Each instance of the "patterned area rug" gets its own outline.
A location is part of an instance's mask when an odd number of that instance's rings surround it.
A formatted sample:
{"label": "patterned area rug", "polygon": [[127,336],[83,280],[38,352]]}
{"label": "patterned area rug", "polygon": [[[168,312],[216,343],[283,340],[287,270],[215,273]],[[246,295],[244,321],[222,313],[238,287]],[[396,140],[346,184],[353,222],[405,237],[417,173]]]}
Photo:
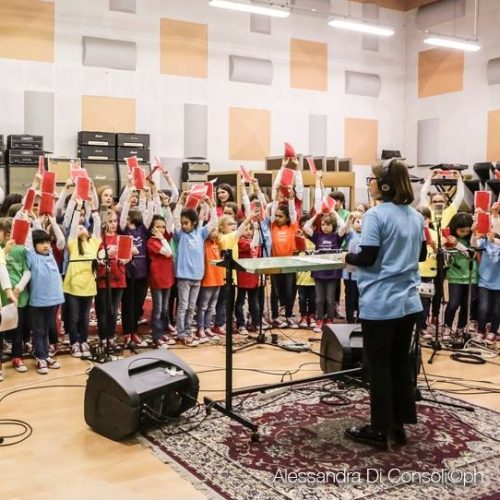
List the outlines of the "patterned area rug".
{"label": "patterned area rug", "polygon": [[[408,428],[409,441],[407,445],[392,451],[382,452],[346,439],[343,434],[346,427],[367,421],[369,414],[369,401],[365,390],[354,389],[342,394],[347,401],[335,398],[328,400],[334,403],[349,403],[336,407],[322,402],[319,398],[335,387],[329,382],[297,387],[270,400],[252,396],[235,401],[235,407],[260,426],[260,442],[252,443],[246,429],[215,411],[207,417],[203,410],[189,420],[144,433],[145,440],[158,455],[205,492],[209,498],[240,499],[297,499],[419,498],[444,500],[449,498],[488,499],[500,498],[500,442],[497,413],[477,406],[474,413],[423,403],[418,404],[419,423]],[[450,400],[439,395],[442,401]]]}

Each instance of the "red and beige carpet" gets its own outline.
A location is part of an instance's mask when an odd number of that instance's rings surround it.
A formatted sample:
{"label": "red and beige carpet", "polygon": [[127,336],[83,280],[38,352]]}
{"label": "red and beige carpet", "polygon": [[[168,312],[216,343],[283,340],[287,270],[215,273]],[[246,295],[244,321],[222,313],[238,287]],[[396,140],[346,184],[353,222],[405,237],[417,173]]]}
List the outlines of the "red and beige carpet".
{"label": "red and beige carpet", "polygon": [[[369,415],[369,403],[366,391],[356,388],[344,394],[350,403],[343,406],[332,406],[321,402],[320,397],[332,387],[332,383],[297,387],[284,394],[265,400],[255,396],[235,400],[235,407],[259,425],[261,438],[259,443],[252,443],[246,429],[215,411],[207,417],[203,409],[191,418],[145,433],[144,437],[157,455],[204,491],[209,498],[237,499],[297,499],[419,498],[444,500],[449,498],[486,499],[500,498],[500,433],[497,413],[477,406],[474,414],[429,403],[418,403],[419,423],[408,428],[408,445],[391,451],[382,452],[346,439],[343,430],[350,425],[366,422]],[[440,400],[450,400],[440,395]]]}

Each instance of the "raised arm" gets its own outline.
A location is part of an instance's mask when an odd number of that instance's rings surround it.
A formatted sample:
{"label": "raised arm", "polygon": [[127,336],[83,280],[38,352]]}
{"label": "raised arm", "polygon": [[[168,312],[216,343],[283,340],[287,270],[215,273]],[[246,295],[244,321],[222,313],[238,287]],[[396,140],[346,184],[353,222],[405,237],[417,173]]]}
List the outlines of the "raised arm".
{"label": "raised arm", "polygon": [[218,221],[217,212],[217,208],[215,202],[207,197],[206,199],[208,204],[210,208],[210,216],[209,221],[206,227],[209,233],[217,226]]}
{"label": "raised arm", "polygon": [[73,213],[73,216],[71,222],[70,230],[68,238],[70,240],[75,239],[78,237],[78,233],[80,217],[80,212],[82,208],[83,204],[82,204],[81,200],[79,200]]}
{"label": "raised arm", "polygon": [[146,212],[143,218],[143,224],[148,230],[150,226],[154,215],[154,203],[153,203],[151,190],[149,188],[145,188],[146,202]]}
{"label": "raised arm", "polygon": [[322,172],[318,171],[317,170],[315,177],[314,203],[314,211],[317,212],[321,212],[323,195],[322,190]]}
{"label": "raised arm", "polygon": [[169,171],[164,171],[163,174],[169,188],[172,194],[170,198],[170,202],[172,203],[176,203],[178,201],[179,197],[179,190],[168,172]]}
{"label": "raised arm", "polygon": [[313,226],[318,216],[318,212],[317,212],[308,220],[307,220],[303,227],[303,230],[306,235],[310,237],[313,235],[314,231]]}
{"label": "raised arm", "polygon": [[455,172],[455,177],[457,181],[456,192],[452,202],[452,204],[457,210],[458,211],[459,210],[461,205],[464,198],[464,183],[462,178],[459,172]]}
{"label": "raised arm", "polygon": [[120,201],[122,204],[122,209],[120,213],[119,227],[123,231],[126,229],[129,210],[130,208],[130,195],[131,191],[126,188],[125,189],[121,196]]}
{"label": "raised arm", "polygon": [[56,240],[56,247],[59,251],[64,249],[66,245],[66,241],[63,233],[60,227],[55,218],[55,217],[50,216],[49,219],[52,229],[53,229]]}
{"label": "raised arm", "polygon": [[294,197],[292,188],[290,188],[289,195],[289,199],[288,203],[290,219],[291,224],[295,224],[297,221],[297,214],[295,204],[295,199]]}

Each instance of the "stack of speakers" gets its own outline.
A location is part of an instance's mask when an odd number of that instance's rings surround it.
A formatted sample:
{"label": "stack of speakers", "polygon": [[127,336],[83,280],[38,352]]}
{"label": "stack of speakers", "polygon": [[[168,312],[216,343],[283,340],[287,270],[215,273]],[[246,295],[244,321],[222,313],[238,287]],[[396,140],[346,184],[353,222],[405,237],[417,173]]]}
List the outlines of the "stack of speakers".
{"label": "stack of speakers", "polygon": [[25,135],[9,135],[7,139],[7,145],[6,158],[7,162],[6,169],[6,182],[7,192],[23,194],[31,185],[35,174],[38,168],[38,162],[39,156],[44,156],[43,145],[43,136],[23,134]]}
{"label": "stack of speakers", "polygon": [[182,163],[181,179],[182,183],[182,191],[189,191],[193,185],[208,182],[208,174],[210,170],[210,163],[203,161],[194,161],[186,161]]}
{"label": "stack of speakers", "polygon": [[132,156],[137,156],[139,162],[143,164],[144,168],[149,172],[150,149],[150,134],[116,133],[93,131],[79,131],[78,136],[78,156],[81,160],[83,166],[87,171],[97,187],[110,185],[117,194],[127,181],[127,170],[125,158]]}

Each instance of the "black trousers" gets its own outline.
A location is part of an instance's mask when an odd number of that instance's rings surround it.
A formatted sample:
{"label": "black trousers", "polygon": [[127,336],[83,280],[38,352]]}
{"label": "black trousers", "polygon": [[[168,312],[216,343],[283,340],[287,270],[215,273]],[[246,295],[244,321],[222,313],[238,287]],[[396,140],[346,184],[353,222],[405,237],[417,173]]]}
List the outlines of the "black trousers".
{"label": "black trousers", "polygon": [[376,430],[387,431],[405,424],[416,423],[415,389],[413,383],[413,367],[410,352],[410,346],[415,324],[419,313],[400,318],[387,320],[361,320],[364,342],[363,349],[370,387],[371,417],[371,424]]}
{"label": "black trousers", "polygon": [[346,317],[347,323],[353,323],[357,322],[358,317],[359,313],[359,292],[357,284],[357,280],[345,279],[344,281],[346,304]]}
{"label": "black trousers", "polygon": [[[18,308],[18,323],[17,328],[9,331],[4,332],[5,338],[9,338],[9,334],[12,342],[12,358],[18,358],[22,357],[23,353],[23,347],[22,343],[27,331],[28,338],[29,338],[31,327],[29,308],[29,306],[27,305],[21,308]],[[0,349],[0,361],[1,359],[1,355],[2,349]],[[0,336],[1,339],[1,333]]]}
{"label": "black trousers", "polygon": [[285,306],[285,318],[291,318],[293,314],[293,308],[296,291],[296,286],[295,282],[296,278],[296,273],[287,273],[283,274],[271,275],[272,287],[278,300],[275,301],[271,300],[272,316],[274,319],[279,317],[279,312],[278,301]]}
{"label": "black trousers", "polygon": [[237,288],[237,295],[235,307],[236,318],[238,327],[245,326],[246,323],[243,309],[244,307],[246,297],[248,296],[248,300],[250,315],[252,323],[252,326],[256,327],[260,326],[261,320],[261,316],[258,297],[259,292],[259,288],[248,289],[244,288]]}
{"label": "black trousers", "polygon": [[124,290],[123,288],[111,288],[111,304],[109,304],[110,311],[107,307],[107,290],[104,288],[99,288],[95,300],[95,306],[98,325],[98,333],[100,340],[104,340],[108,338],[112,339],[116,332],[116,326],[118,309]]}
{"label": "black trousers", "polygon": [[136,334],[138,331],[138,325],[147,287],[147,278],[128,278],[127,276],[126,285],[122,297],[122,323],[123,335],[127,335]]}
{"label": "black trousers", "polygon": [[299,302],[299,308],[301,316],[311,316],[316,314],[316,304],[315,285],[311,286],[298,286]]}

